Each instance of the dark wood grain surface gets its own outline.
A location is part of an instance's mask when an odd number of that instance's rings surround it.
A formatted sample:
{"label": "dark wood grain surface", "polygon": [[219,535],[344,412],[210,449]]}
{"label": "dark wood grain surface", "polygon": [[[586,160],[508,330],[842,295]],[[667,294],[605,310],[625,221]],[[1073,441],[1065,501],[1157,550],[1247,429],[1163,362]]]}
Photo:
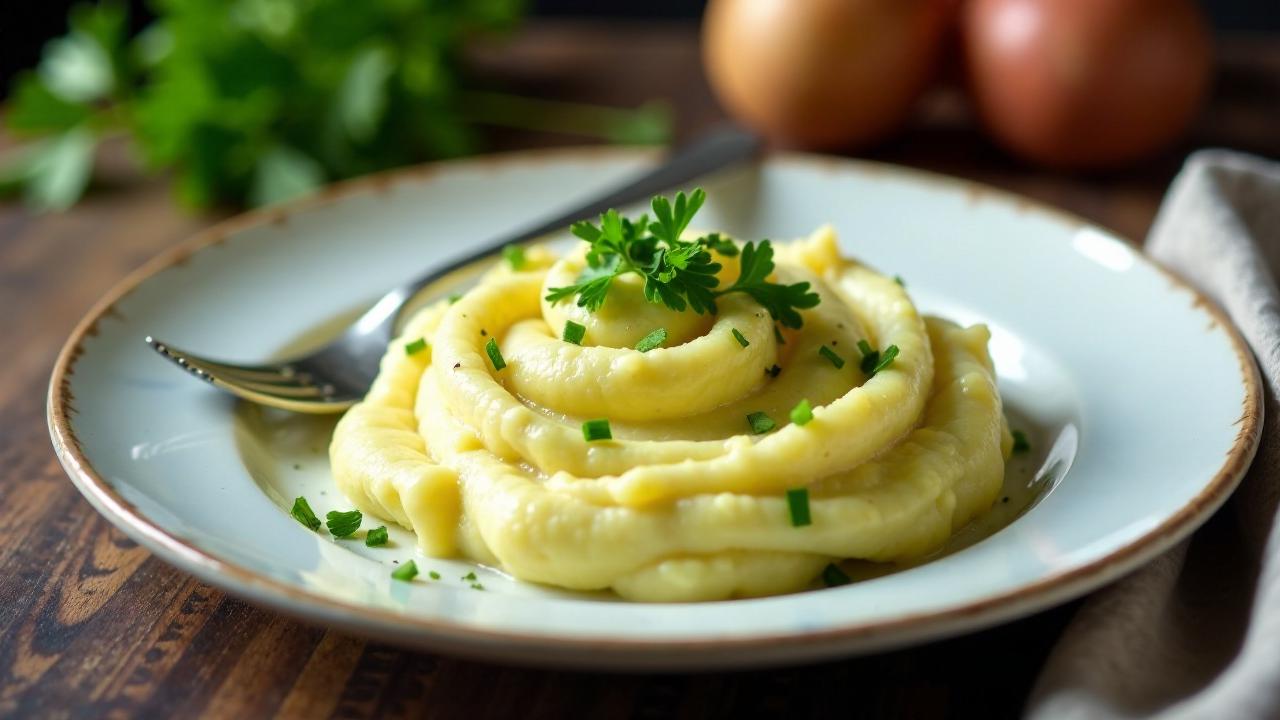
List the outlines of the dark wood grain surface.
{"label": "dark wood grain surface", "polygon": [[[607,675],[508,668],[403,650],[297,622],[242,602],[165,565],[112,528],[76,492],[53,456],[45,424],[45,387],[55,353],[79,316],[128,271],[212,221],[176,210],[164,180],[142,178],[117,147],[108,152],[91,196],[69,214],[37,217],[14,205],[0,206],[0,634],[0,715],[18,717],[258,717],[272,715],[295,717],[741,717],[767,713],[793,716],[1006,717],[1017,713],[1055,636],[1074,611],[1071,604],[983,633],[872,657],[783,670],[691,675]],[[1222,145],[1280,157],[1280,44],[1272,37],[1224,39],[1219,80],[1212,102],[1186,145],[1134,170],[1107,175],[1063,176],[1028,168],[997,151],[975,131],[956,92],[933,91],[910,128],[868,156],[981,180],[1059,205],[1138,240],[1146,232],[1165,188],[1189,148]],[[597,26],[561,23],[530,28],[509,47],[481,51],[474,60],[478,76],[530,94],[631,105],[662,96],[677,110],[679,135],[688,137],[720,117],[698,71],[696,33],[688,26]],[[570,137],[525,136],[495,133],[495,147],[576,142]]]}

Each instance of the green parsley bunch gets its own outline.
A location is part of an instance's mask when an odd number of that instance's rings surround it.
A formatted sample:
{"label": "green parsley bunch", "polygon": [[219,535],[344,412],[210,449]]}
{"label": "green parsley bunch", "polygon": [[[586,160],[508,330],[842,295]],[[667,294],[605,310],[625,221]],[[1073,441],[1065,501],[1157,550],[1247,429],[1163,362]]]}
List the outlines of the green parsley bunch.
{"label": "green parsley bunch", "polygon": [[[511,28],[523,14],[523,0],[150,0],[158,20],[135,37],[131,37],[125,3],[105,0],[75,7],[69,15],[70,33],[47,44],[39,68],[18,77],[9,98],[6,118],[11,130],[36,139],[0,165],[0,190],[23,191],[33,206],[59,210],[74,204],[87,186],[97,141],[110,134],[129,134],[149,167],[174,171],[179,199],[197,209],[220,203],[263,205],[300,195],[323,183],[417,161],[463,155],[477,149],[471,123],[518,119],[538,110],[540,102],[462,88],[459,67],[463,44],[473,36]],[[631,129],[650,137],[665,134],[665,117]],[[634,121],[637,114],[614,109],[602,122]]]}

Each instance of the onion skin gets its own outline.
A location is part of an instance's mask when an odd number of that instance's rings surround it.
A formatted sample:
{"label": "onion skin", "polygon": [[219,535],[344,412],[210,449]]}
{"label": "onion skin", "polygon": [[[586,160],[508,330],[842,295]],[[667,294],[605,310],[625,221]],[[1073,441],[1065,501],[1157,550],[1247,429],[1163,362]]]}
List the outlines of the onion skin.
{"label": "onion skin", "polygon": [[1182,137],[1203,101],[1212,75],[1212,50],[1209,30],[1197,7],[1188,0],[969,0],[961,10],[961,32],[968,87],[977,113],[993,138],[1014,154],[1049,167],[1073,170],[1095,170],[1121,167],[1164,150]]}
{"label": "onion skin", "polygon": [[954,17],[953,0],[710,0],[703,20],[702,49],[706,73],[718,98],[732,116],[781,144],[814,149],[847,149],[869,145],[897,130],[934,74],[948,24]]}

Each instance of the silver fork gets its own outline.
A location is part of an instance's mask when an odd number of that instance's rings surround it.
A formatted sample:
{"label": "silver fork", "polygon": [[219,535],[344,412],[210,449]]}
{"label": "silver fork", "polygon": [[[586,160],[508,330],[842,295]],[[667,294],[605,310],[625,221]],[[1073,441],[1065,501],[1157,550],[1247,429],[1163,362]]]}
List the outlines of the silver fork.
{"label": "silver fork", "polygon": [[571,223],[634,202],[640,201],[709,173],[747,160],[758,154],[762,145],[759,138],[731,126],[711,133],[672,154],[665,162],[614,188],[547,219],[480,245],[471,253],[432,270],[389,291],[334,340],[309,355],[272,363],[246,364],[215,360],[183,350],[149,335],[144,340],[161,355],[198,378],[246,400],[288,410],[315,414],[341,412],[362,398],[377,373],[380,360],[395,331],[397,321],[407,303],[425,287],[455,271],[497,253],[507,245],[527,242],[567,227]]}

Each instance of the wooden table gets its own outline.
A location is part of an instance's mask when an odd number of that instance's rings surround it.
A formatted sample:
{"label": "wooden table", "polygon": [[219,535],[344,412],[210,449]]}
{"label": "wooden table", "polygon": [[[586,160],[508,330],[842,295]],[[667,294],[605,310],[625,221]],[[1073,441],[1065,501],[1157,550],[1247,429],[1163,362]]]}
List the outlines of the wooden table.
{"label": "wooden table", "polygon": [[[4,367],[0,380],[0,693],[0,715],[22,717],[75,716],[332,716],[709,717],[740,717],[761,712],[806,716],[832,712],[914,717],[1013,715],[1021,707],[1039,666],[1075,606],[1068,605],[980,634],[878,656],[787,670],[693,675],[606,675],[507,668],[406,651],[300,623],[246,604],[167,566],[114,530],[77,494],[53,456],[44,421],[45,387],[55,353],[79,316],[129,270],[212,221],[177,211],[163,180],[144,180],[112,154],[91,196],[67,215],[38,217],[12,205],[0,206],[0,336]],[[1132,171],[1098,176],[1062,176],[1028,168],[1000,153],[975,133],[954,91],[932,93],[911,128],[868,156],[928,168],[987,182],[1062,206],[1136,239],[1145,233],[1166,186],[1189,147],[1222,145],[1280,157],[1280,43],[1270,37],[1224,41],[1219,82],[1212,103],[1186,146]],[[507,49],[482,52],[475,62],[481,76],[502,78],[508,88],[539,95],[630,105],[661,96],[677,107],[679,135],[688,137],[720,116],[697,70],[696,31],[687,25],[600,26],[561,23],[532,26]],[[498,136],[496,145],[572,143],[572,138]]]}

